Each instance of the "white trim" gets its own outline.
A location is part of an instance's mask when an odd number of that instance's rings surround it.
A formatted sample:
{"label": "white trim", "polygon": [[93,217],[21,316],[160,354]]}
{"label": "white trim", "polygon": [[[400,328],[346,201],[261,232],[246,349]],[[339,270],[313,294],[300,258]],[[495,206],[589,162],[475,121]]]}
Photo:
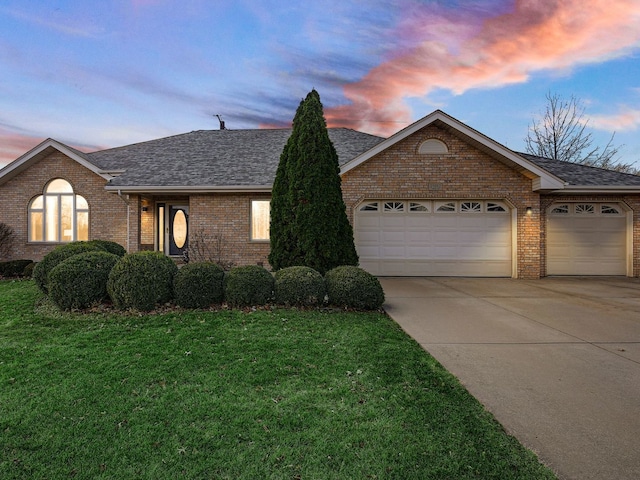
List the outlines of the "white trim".
{"label": "white trim", "polygon": [[146,194],[157,193],[169,194],[172,193],[213,193],[217,192],[232,193],[245,193],[249,192],[258,193],[271,193],[272,189],[272,185],[241,186],[175,186],[146,186],[142,185],[134,186],[114,186],[107,185],[104,190],[115,193],[121,192]]}
{"label": "white trim", "polygon": [[547,194],[569,195],[578,194],[609,194],[613,193],[618,194],[636,194],[640,193],[640,186],[581,186],[567,185],[560,191],[547,192]]}
{"label": "white trim", "polygon": [[493,151],[498,155],[517,165],[523,170],[528,172],[534,176],[533,190],[555,190],[565,188],[565,182],[495,141],[471,128],[441,111],[437,110],[403,129],[345,164],[341,167],[340,174],[343,175],[421,129],[435,122],[439,121],[460,132],[475,141]]}
{"label": "white trim", "polygon": [[33,163],[43,158],[48,155],[47,150],[54,149],[62,153],[84,167],[108,181],[115,177],[86,160],[85,158],[79,155],[72,149],[66,145],[52,138],[48,138],[0,170],[0,184],[1,184],[23,171]]}

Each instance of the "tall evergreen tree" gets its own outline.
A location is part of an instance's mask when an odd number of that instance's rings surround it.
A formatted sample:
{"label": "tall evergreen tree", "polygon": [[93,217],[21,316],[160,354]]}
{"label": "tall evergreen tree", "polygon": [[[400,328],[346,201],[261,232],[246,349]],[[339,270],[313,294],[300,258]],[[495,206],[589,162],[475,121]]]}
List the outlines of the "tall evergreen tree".
{"label": "tall evergreen tree", "polygon": [[290,153],[293,149],[298,135],[296,126],[299,122],[299,118],[302,111],[303,100],[301,101],[294,118],[293,123],[294,128],[281,154],[272,190],[272,196],[270,204],[270,247],[269,262],[276,271],[289,265],[288,261],[295,247],[295,240],[292,235],[292,228],[294,211],[289,178]]}
{"label": "tall evergreen tree", "polygon": [[346,214],[346,209],[342,196],[338,157],[328,133],[319,94],[313,89],[300,104],[294,119],[292,133],[282,153],[274,185],[271,206],[271,250],[269,261],[275,269],[298,265],[308,266],[323,273],[339,265],[357,265],[358,261],[353,238],[353,231]]}

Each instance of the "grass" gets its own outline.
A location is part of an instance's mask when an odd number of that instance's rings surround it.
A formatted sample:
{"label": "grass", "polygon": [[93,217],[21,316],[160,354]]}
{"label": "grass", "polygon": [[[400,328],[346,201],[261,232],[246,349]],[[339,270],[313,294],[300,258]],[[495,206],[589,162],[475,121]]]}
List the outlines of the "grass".
{"label": "grass", "polygon": [[533,479],[556,478],[534,455],[506,433],[472,396],[446,371],[384,315],[378,313],[274,311],[180,311],[144,316],[95,313],[85,315],[60,313],[43,300],[31,281],[0,282],[0,479],[396,479]]}

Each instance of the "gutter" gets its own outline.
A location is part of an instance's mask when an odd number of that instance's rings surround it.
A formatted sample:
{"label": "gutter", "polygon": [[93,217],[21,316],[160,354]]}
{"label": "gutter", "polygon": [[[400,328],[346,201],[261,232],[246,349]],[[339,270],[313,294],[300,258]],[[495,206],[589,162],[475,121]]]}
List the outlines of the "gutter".
{"label": "gutter", "polygon": [[116,193],[121,197],[123,192],[127,193],[146,194],[158,193],[159,194],[168,194],[173,193],[177,194],[194,193],[245,193],[249,192],[264,193],[271,193],[272,189],[272,185],[250,185],[210,186],[156,186],[152,185],[146,186],[111,186],[107,185],[104,190]]}
{"label": "gutter", "polygon": [[640,186],[597,186],[593,187],[587,186],[565,186],[565,188],[561,190],[552,190],[544,193],[548,194],[561,195],[584,194],[633,194],[637,195],[640,194]]}

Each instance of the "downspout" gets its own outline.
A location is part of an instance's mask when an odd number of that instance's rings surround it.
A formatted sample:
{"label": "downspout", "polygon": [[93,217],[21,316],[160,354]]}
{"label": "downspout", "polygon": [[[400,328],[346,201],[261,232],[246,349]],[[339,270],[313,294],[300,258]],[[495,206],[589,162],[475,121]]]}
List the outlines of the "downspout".
{"label": "downspout", "polygon": [[126,231],[127,237],[127,252],[130,252],[130,210],[129,205],[130,207],[129,195],[126,196],[126,199],[123,195],[120,189],[118,189],[117,193],[118,195],[123,201],[127,206],[127,233]]}

